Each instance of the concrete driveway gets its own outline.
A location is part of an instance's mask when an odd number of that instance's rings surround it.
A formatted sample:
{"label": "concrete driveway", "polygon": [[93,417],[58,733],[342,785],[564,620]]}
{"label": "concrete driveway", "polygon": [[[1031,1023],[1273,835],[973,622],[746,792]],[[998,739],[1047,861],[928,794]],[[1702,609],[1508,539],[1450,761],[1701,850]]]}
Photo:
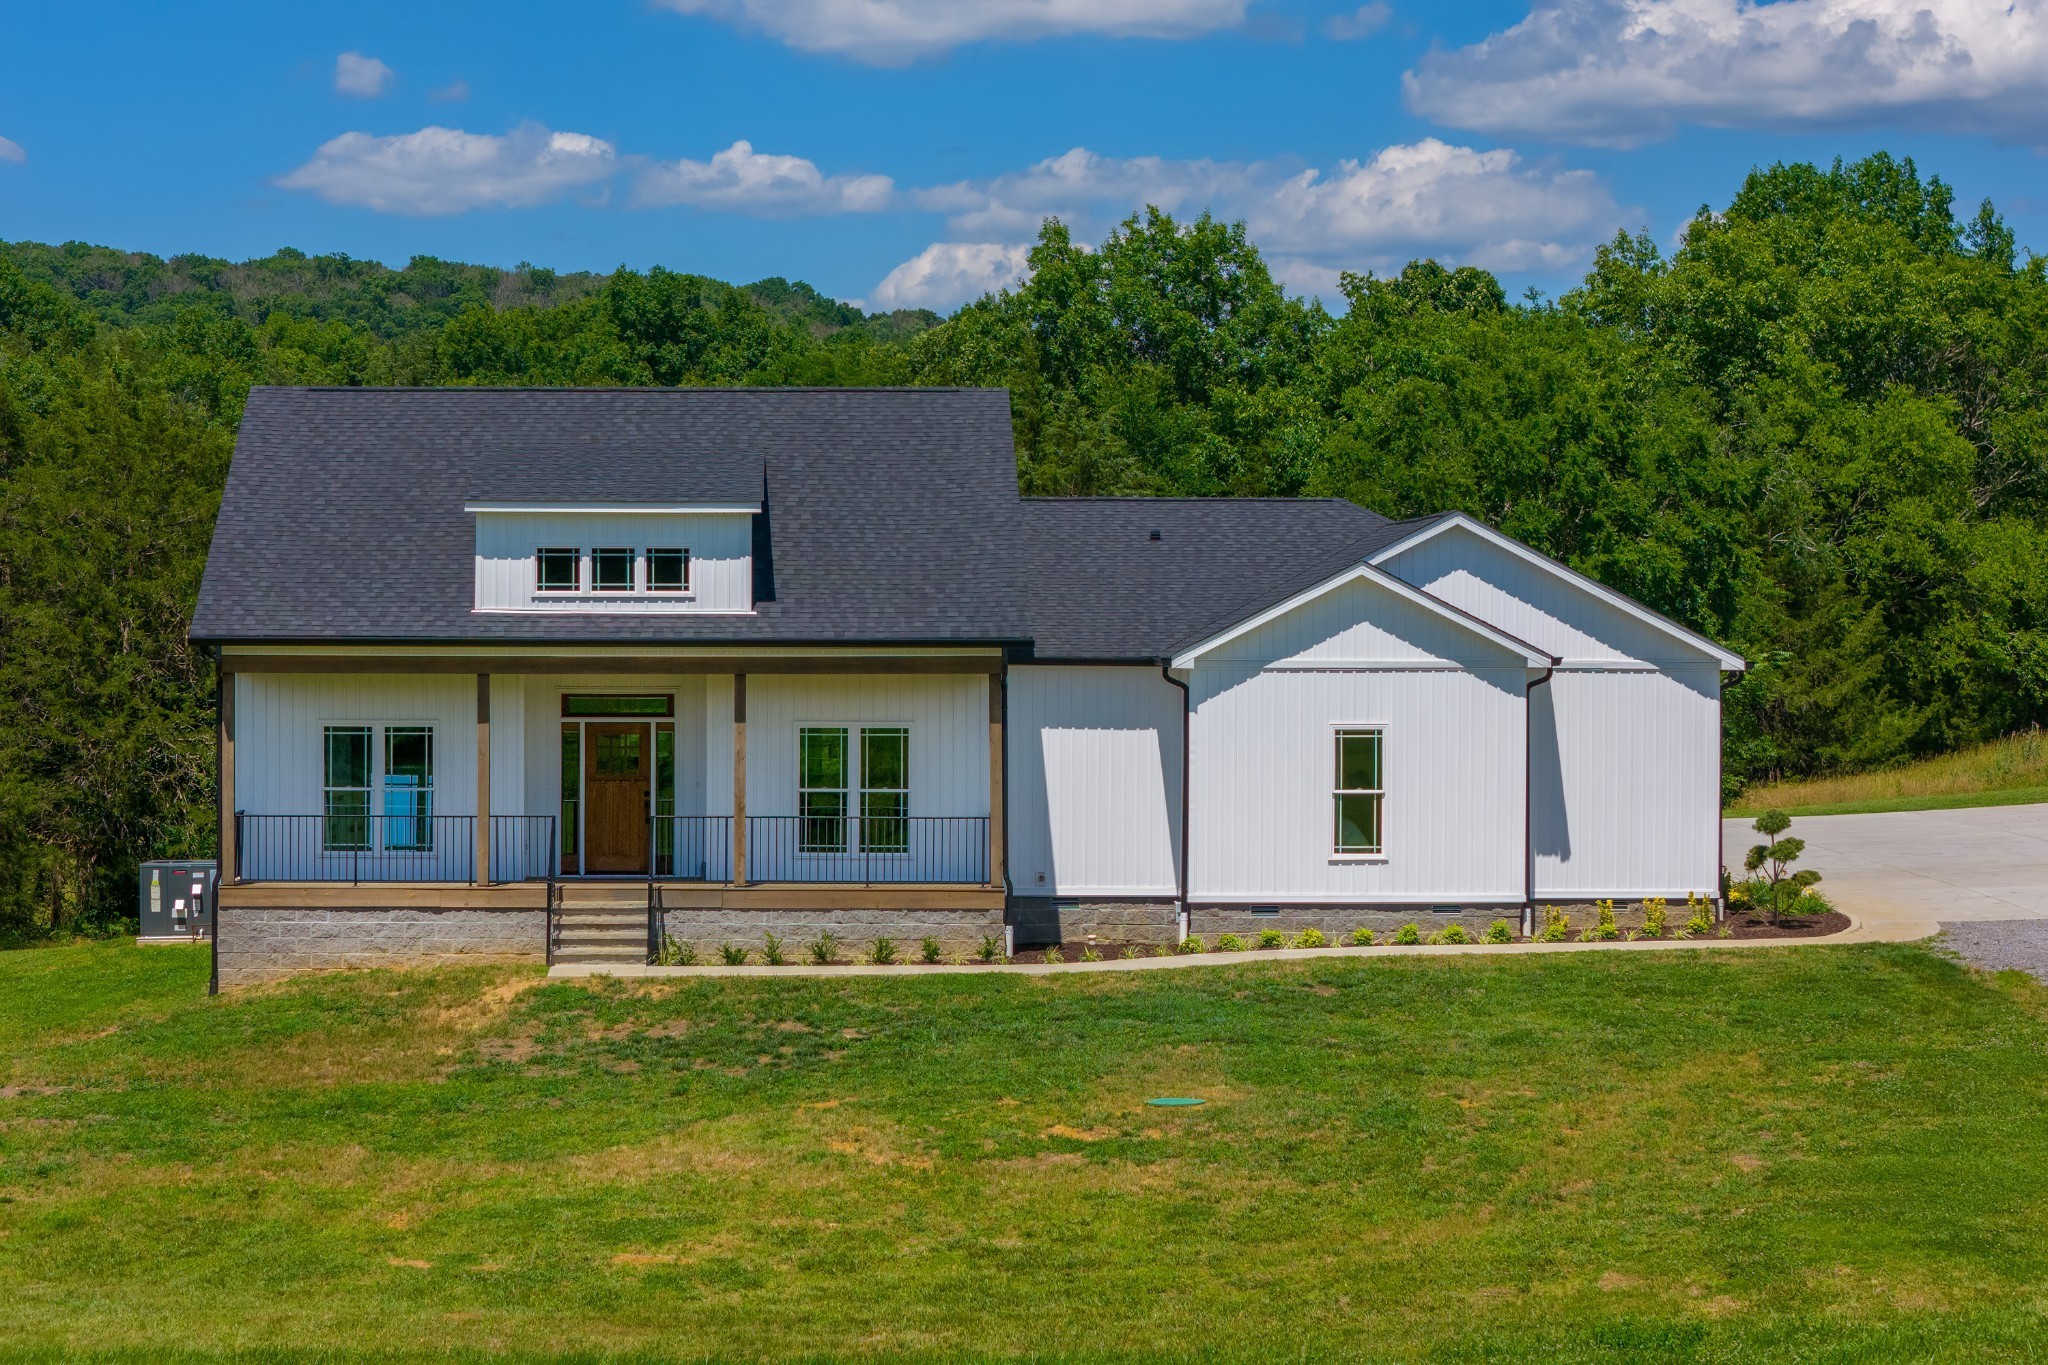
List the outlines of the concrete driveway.
{"label": "concrete driveway", "polygon": [[[1789,833],[1805,840],[1808,849],[1798,865],[1822,872],[1822,890],[1839,906],[1871,928],[1892,931],[1884,936],[1911,937],[1914,927],[1933,935],[1942,922],[2048,920],[2048,804],[1935,811],[1795,818]],[[1746,849],[1762,840],[1746,818],[1725,821],[1726,862],[1738,876]]]}

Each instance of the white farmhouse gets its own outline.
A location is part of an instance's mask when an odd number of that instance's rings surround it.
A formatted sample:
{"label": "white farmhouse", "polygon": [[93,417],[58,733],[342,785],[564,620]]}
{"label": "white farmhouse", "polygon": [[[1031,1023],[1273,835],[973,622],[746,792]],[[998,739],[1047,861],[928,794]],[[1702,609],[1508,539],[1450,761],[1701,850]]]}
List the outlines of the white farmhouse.
{"label": "white farmhouse", "polygon": [[737,943],[938,939],[949,956],[1008,939],[1165,943],[1191,933],[1391,926],[1429,916],[1524,924],[1536,903],[1718,894],[1720,682],[1745,665],[1731,652],[1461,514],[1394,522],[1342,501],[1292,499],[1031,499],[1018,496],[1007,395],[987,390],[494,390],[260,389],[251,394],[192,627],[219,662],[223,877],[215,959],[224,985],[315,967],[480,954],[639,962],[665,940]]}

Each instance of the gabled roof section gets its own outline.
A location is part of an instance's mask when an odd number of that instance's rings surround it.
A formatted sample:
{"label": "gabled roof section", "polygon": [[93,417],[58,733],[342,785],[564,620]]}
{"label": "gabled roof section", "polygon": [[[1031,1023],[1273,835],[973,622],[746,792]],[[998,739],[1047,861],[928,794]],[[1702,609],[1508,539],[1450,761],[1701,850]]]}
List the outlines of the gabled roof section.
{"label": "gabled roof section", "polygon": [[1465,514],[1453,512],[1439,516],[1370,554],[1371,563],[1380,566],[1409,550],[1454,528],[1469,531],[1524,563],[1595,598],[1643,624],[1708,656],[1724,671],[1746,672],[1746,660],[1714,641],[1650,609],[1630,597],[1592,579]]}
{"label": "gabled roof section", "polygon": [[1340,498],[1025,498],[1018,544],[1019,578],[1039,660],[1156,662],[1360,561],[1421,523],[1394,522]]}
{"label": "gabled roof section", "polygon": [[1527,667],[1544,668],[1558,661],[1531,645],[1367,563],[1358,563],[1179,651],[1171,661],[1175,669],[1191,668],[1203,655],[1244,636],[1318,598],[1354,582],[1366,582],[1512,654],[1519,656]]}
{"label": "gabled roof section", "polygon": [[[999,390],[368,389],[258,388],[249,395],[191,631],[202,642],[807,643],[1011,643],[1028,637],[1004,547],[1015,540],[1019,505],[1008,395]],[[475,515],[465,507],[486,503],[754,505],[756,610],[747,616],[474,612]]]}

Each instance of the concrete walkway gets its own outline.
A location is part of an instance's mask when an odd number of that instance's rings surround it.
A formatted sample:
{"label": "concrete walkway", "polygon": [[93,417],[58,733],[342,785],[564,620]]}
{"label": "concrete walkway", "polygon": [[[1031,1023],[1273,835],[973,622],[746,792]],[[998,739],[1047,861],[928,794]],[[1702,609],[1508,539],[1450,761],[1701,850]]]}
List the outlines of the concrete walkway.
{"label": "concrete walkway", "polygon": [[[1540,943],[1272,950],[1054,964],[839,966],[691,966],[555,964],[552,977],[845,976],[988,973],[1033,975],[1178,969],[1333,957],[1776,949],[1807,945],[1915,941],[1940,933],[1943,922],[2048,920],[2048,804],[1947,811],[1796,818],[1790,833],[1806,840],[1807,850],[1799,865],[1823,872],[1823,891],[1853,922],[1848,930],[1825,938],[1641,940],[1631,943]],[[1731,868],[1739,869],[1744,852],[1761,839],[1747,819],[1726,821],[1726,855]]]}

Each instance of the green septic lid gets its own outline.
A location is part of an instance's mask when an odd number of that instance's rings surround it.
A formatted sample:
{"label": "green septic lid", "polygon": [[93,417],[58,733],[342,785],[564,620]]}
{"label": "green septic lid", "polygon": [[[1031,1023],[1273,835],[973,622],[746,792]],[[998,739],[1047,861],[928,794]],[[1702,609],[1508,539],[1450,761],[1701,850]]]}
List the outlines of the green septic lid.
{"label": "green septic lid", "polygon": [[1198,1106],[1207,1102],[1200,1098],[1178,1097],[1149,1098],[1146,1102],[1148,1106],[1167,1107],[1175,1107]]}

